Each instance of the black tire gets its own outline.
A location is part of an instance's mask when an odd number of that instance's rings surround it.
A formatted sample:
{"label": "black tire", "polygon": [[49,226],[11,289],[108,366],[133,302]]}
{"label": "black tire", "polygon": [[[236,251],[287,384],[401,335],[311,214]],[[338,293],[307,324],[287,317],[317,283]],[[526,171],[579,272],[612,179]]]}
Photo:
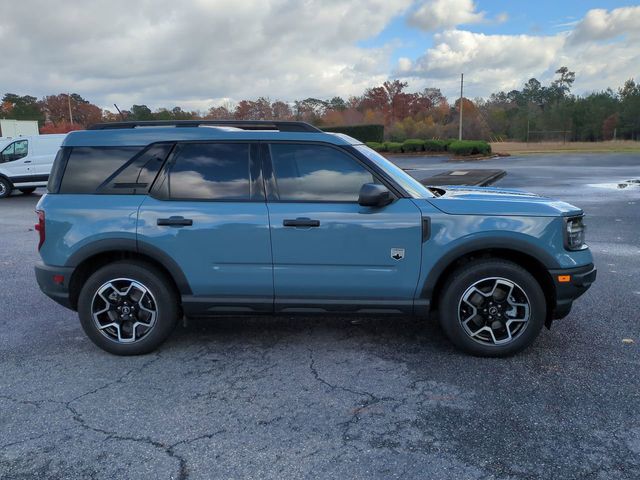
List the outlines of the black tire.
{"label": "black tire", "polygon": [[[78,300],[78,313],[82,327],[87,335],[97,346],[110,353],[118,355],[137,355],[149,353],[162,344],[174,329],[179,315],[178,295],[171,281],[160,271],[152,265],[137,261],[118,261],[101,268],[91,275],[82,288]],[[137,317],[117,327],[98,329],[98,321],[94,320],[93,311],[99,312],[103,307],[110,308],[110,312],[101,314],[106,320],[101,325],[108,324],[113,316],[122,321],[120,314],[116,310],[116,301],[107,304],[98,293],[102,287],[111,282],[117,287],[127,281],[133,281],[145,288],[148,294],[144,300],[149,308],[156,311],[155,322],[150,328],[140,325],[136,328],[131,328],[133,322],[137,322]],[[131,344],[119,341],[121,329],[125,332],[125,328],[134,332],[131,338],[135,339]],[[109,286],[102,295],[111,292],[118,302],[123,302],[122,298]],[[138,317],[143,312],[140,307],[141,297],[138,302]],[[141,334],[139,339],[135,341],[136,334]],[[130,298],[130,305],[137,305]]]}
{"label": "black tire", "polygon": [[[529,272],[513,262],[497,259],[479,259],[463,265],[453,272],[446,281],[440,303],[439,321],[445,333],[452,343],[464,351],[473,355],[488,357],[503,357],[515,354],[531,345],[539,334],[546,318],[546,301],[541,286]],[[473,285],[484,291],[487,296],[491,290],[491,282],[500,283],[496,296],[505,296],[500,302],[492,296],[484,298]],[[507,309],[512,316],[525,318],[528,310],[528,322],[514,322],[505,327],[505,322],[509,317]],[[504,279],[516,285],[511,292],[516,292],[510,301],[504,293],[510,288],[497,279]],[[499,325],[497,316],[493,316],[485,310],[497,311],[489,305],[497,305],[502,328],[495,328],[490,325]],[[476,292],[475,297],[467,296],[468,303],[463,298],[467,292]],[[463,325],[463,320],[476,317],[477,323],[472,320]],[[514,307],[514,302],[518,305],[528,303],[528,307]],[[482,304],[474,309],[473,300]],[[495,344],[495,339],[506,342],[501,344]],[[522,299],[517,301],[516,296]]]}
{"label": "black tire", "polygon": [[23,194],[28,195],[33,193],[36,189],[36,187],[27,187],[23,188],[18,188],[19,191]]}
{"label": "black tire", "polygon": [[0,177],[0,199],[9,197],[11,194],[13,189],[13,185],[7,179]]}

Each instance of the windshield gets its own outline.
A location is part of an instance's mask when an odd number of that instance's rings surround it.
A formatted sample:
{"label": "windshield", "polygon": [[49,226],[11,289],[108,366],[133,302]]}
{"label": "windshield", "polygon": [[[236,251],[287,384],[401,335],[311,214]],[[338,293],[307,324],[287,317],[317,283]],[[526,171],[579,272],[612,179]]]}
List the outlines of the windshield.
{"label": "windshield", "polygon": [[412,198],[433,198],[434,196],[426,187],[409,175],[400,168],[372,149],[364,145],[355,145],[354,147],[381,168],[398,184],[411,195]]}

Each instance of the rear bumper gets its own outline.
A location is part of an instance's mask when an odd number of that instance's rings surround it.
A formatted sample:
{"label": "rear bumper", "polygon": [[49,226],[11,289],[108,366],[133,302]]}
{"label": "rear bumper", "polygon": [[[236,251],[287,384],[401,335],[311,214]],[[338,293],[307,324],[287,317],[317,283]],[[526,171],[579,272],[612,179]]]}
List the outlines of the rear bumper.
{"label": "rear bumper", "polygon": [[[68,285],[74,269],[73,267],[65,267],[49,266],[39,262],[35,266],[35,273],[38,285],[43,293],[56,302],[65,307],[74,310],[76,309],[71,305]],[[62,276],[62,282],[58,277],[58,282],[53,278],[57,276]]]}
{"label": "rear bumper", "polygon": [[[592,263],[586,266],[571,269],[553,270],[549,271],[555,285],[556,301],[551,313],[551,319],[558,319],[563,318],[568,315],[571,310],[573,301],[585,293],[596,279],[597,273],[597,269]],[[560,281],[558,277],[565,277],[564,281]]]}

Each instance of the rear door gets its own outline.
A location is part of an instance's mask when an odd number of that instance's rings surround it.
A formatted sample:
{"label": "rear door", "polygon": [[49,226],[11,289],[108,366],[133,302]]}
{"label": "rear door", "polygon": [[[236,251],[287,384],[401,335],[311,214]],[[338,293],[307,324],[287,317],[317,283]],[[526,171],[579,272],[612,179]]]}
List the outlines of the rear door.
{"label": "rear door", "polygon": [[318,144],[272,143],[264,154],[270,160],[266,169],[274,267],[275,306],[277,311],[335,311],[412,313],[413,300],[420,269],[422,228],[420,211],[410,198],[397,198],[384,208],[361,207],[357,202],[362,184],[380,181],[359,160],[343,149],[329,145]]}
{"label": "rear door", "polygon": [[145,246],[158,249],[171,256],[183,271],[194,295],[182,299],[187,313],[273,311],[273,277],[268,214],[266,206],[257,145],[249,143],[225,142],[178,143],[149,195],[139,209],[137,236],[140,250],[144,250]]}
{"label": "rear door", "polygon": [[30,154],[35,169],[35,173],[38,177],[38,181],[47,181],[49,175],[52,169],[53,163],[57,153],[64,138],[64,135],[40,135],[33,144]]}

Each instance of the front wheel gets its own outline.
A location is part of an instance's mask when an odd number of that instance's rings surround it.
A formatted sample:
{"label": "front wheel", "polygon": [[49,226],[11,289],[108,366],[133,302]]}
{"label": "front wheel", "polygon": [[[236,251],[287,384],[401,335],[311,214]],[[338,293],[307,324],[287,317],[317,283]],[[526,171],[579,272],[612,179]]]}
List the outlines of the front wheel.
{"label": "front wheel", "polygon": [[164,342],[175,326],[179,312],[177,294],[170,280],[161,272],[153,266],[142,262],[128,261],[119,261],[101,268],[91,275],[82,288],[78,301],[78,312],[83,330],[94,343],[105,351],[118,355],[136,355],[151,352]]}
{"label": "front wheel", "polygon": [[458,268],[449,278],[444,288],[440,306],[440,323],[447,336],[456,346],[469,353],[480,356],[500,357],[514,354],[528,347],[537,337],[544,323],[546,315],[546,300],[540,285],[532,275],[517,264],[508,261],[493,259],[475,260]]}

